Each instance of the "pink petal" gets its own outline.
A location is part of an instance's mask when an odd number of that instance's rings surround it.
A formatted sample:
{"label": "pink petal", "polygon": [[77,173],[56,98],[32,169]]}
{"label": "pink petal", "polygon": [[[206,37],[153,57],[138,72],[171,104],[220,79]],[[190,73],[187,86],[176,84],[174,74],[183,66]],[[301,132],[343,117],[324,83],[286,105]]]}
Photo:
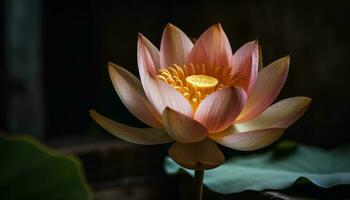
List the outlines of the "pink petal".
{"label": "pink petal", "polygon": [[280,128],[274,128],[257,130],[253,131],[241,132],[236,131],[234,126],[232,126],[221,132],[216,134],[210,135],[210,138],[216,142],[224,146],[234,149],[242,151],[251,151],[259,149],[267,146],[273,143],[279,139],[283,135],[284,129]]}
{"label": "pink petal", "polygon": [[311,99],[307,97],[293,97],[284,99],[274,104],[267,109],[260,115],[256,118],[252,120],[242,123],[234,125],[240,130],[253,130],[271,128],[287,128],[300,118],[307,109],[311,103]]}
{"label": "pink petal", "polygon": [[185,64],[187,58],[193,46],[193,44],[189,38],[187,37],[185,33],[175,26],[169,23],[170,24],[167,24],[164,30],[161,42],[160,53],[160,64],[162,68],[170,67],[174,64],[182,65]]}
{"label": "pink petal", "polygon": [[156,75],[159,68],[159,54],[158,50],[143,36],[140,33],[138,39],[137,51],[138,67],[142,84],[144,84],[144,77],[146,73],[151,73],[152,75]]}
{"label": "pink petal", "polygon": [[196,121],[191,118],[171,109],[172,108],[166,108],[163,113],[163,118],[162,116],[164,126],[170,136],[171,137],[178,142],[185,143],[189,143],[198,142],[206,138],[208,134],[207,130],[203,125]]}
{"label": "pink petal", "polygon": [[263,112],[276,98],[280,92],[285,82],[288,73],[289,65],[289,55],[276,61],[264,68],[258,73],[258,77],[252,91],[242,112],[237,119],[236,123],[247,121],[254,118]]}
{"label": "pink petal", "polygon": [[212,66],[231,67],[231,62],[230,64],[232,53],[231,47],[229,41],[220,24],[216,24],[207,29],[199,38],[192,49],[188,58],[187,61],[188,64],[191,63],[195,65],[200,65],[204,64],[208,66]]}
{"label": "pink petal", "polygon": [[202,101],[198,107],[195,113],[195,119],[201,123],[206,126],[210,133],[220,131],[226,128],[232,124],[241,111],[246,101],[246,94],[244,90],[240,88],[235,88],[227,88],[219,90],[211,94]]}
{"label": "pink petal", "polygon": [[302,116],[311,103],[311,99],[307,97],[295,97],[291,98],[285,99],[271,106],[258,117],[250,121],[239,124],[235,124],[231,126],[223,131],[215,134],[209,135],[210,138],[223,145],[235,149],[245,151],[249,151],[259,149],[269,145],[279,139],[283,133],[286,128],[287,128]]}
{"label": "pink petal", "polygon": [[95,111],[94,110],[90,110],[90,115],[95,121],[97,123],[106,130],[111,133],[117,137],[129,142],[137,144],[150,145],[168,143],[172,141],[172,140],[168,135],[166,131],[162,129],[150,128],[136,128],[132,127],[116,122],[101,115]]}
{"label": "pink petal", "polygon": [[147,96],[150,102],[154,107],[159,115],[162,115],[163,112],[166,107],[168,107],[181,113],[190,117],[192,117],[192,107],[185,97],[175,89],[169,85],[162,81],[156,78],[153,78],[150,74],[146,74],[145,77],[144,89]]}
{"label": "pink petal", "polygon": [[160,121],[160,116],[156,112],[152,105],[149,103],[147,98],[143,90],[141,83],[134,75],[130,73],[126,70],[119,66],[112,63],[109,63],[108,67],[111,80],[116,91],[121,100],[130,112],[136,117],[143,122],[153,127],[161,128],[162,125]]}
{"label": "pink petal", "polygon": [[170,157],[178,164],[183,167],[188,169],[201,170],[205,170],[214,168],[220,166],[225,161],[225,157],[221,151],[217,146],[213,140],[206,139],[199,142],[187,144],[188,143],[181,143],[177,142],[173,144],[170,148],[168,152]]}
{"label": "pink petal", "polygon": [[257,41],[253,41],[245,44],[240,48],[236,51],[232,58],[233,73],[235,74],[239,73],[240,75],[246,77],[238,84],[241,86],[248,92],[248,95],[250,93],[255,83],[257,76],[259,65],[259,46]]}

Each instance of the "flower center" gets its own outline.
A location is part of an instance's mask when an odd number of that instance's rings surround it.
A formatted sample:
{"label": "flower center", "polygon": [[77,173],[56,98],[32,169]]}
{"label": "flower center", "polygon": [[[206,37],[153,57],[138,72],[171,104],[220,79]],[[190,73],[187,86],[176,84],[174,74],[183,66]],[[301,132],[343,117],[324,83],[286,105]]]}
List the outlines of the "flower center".
{"label": "flower center", "polygon": [[210,76],[202,75],[193,75],[186,77],[186,82],[192,86],[197,88],[200,89],[204,90],[209,89],[214,89],[218,83],[218,80],[215,78]]}
{"label": "flower center", "polygon": [[207,96],[211,93],[218,89],[222,88],[225,85],[219,80],[221,70],[217,66],[217,68],[209,71],[205,66],[194,66],[196,65],[183,66],[173,65],[172,67],[164,68],[159,71],[157,77],[165,82],[180,92],[189,101],[192,106],[193,110],[196,110],[200,102]]}
{"label": "flower center", "polygon": [[161,69],[158,71],[157,78],[163,81],[174,88],[182,94],[190,103],[194,111],[196,110],[200,102],[206,97],[213,92],[220,89],[231,86],[235,86],[240,85],[240,81],[243,77],[238,74],[233,76],[231,69],[227,67],[214,66],[200,65],[192,65],[194,64],[179,66],[175,64],[173,66]]}

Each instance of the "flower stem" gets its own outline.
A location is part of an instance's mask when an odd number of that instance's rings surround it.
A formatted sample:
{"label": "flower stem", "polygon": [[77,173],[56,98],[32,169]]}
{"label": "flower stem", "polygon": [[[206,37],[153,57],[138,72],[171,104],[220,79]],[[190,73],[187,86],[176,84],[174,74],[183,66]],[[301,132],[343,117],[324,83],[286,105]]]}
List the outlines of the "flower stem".
{"label": "flower stem", "polygon": [[199,170],[195,170],[194,183],[194,198],[192,199],[197,200],[202,200],[203,183],[204,171],[203,169],[197,169]]}

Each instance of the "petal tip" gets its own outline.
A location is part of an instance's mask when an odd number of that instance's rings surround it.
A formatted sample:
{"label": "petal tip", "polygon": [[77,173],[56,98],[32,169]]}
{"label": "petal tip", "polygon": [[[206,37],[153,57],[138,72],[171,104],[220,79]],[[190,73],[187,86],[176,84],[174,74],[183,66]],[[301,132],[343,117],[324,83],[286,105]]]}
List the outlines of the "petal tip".
{"label": "petal tip", "polygon": [[288,67],[290,63],[290,55],[289,54],[284,57],[284,58],[287,63]]}
{"label": "petal tip", "polygon": [[141,33],[139,31],[137,35],[138,35],[138,41],[143,44],[145,39],[147,38]]}
{"label": "petal tip", "polygon": [[109,70],[109,71],[113,69],[114,71],[117,66],[118,68],[118,65],[114,63],[109,61],[107,65],[107,66]]}
{"label": "petal tip", "polygon": [[306,107],[307,107],[311,104],[312,100],[312,98],[303,96],[299,97],[301,100],[303,100],[303,102],[304,102]]}
{"label": "petal tip", "polygon": [[171,29],[176,28],[176,26],[169,22],[169,23],[166,24],[165,29],[168,30],[166,29]]}
{"label": "petal tip", "polygon": [[217,29],[222,29],[221,23],[219,22],[214,25]]}

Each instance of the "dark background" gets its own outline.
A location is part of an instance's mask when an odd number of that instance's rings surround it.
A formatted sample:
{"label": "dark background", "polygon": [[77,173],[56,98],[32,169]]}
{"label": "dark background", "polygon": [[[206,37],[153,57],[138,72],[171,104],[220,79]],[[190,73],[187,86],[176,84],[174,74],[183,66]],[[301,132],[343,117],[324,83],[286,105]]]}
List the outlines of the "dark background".
{"label": "dark background", "polygon": [[[113,61],[137,75],[136,45],[138,32],[142,33],[158,47],[164,26],[169,22],[175,24],[191,37],[197,37],[207,28],[219,21],[228,36],[234,51],[246,42],[257,39],[262,46],[265,67],[271,62],[288,54],[291,56],[290,72],[287,81],[279,99],[295,96],[307,96],[313,99],[312,105],[300,121],[287,130],[284,138],[294,139],[300,143],[309,144],[330,148],[350,141],[347,123],[350,109],[349,81],[350,69],[349,49],[350,43],[350,1],[200,1],[196,2],[186,1],[140,1],[136,0],[120,1],[105,0],[93,1],[42,1],[37,4],[40,8],[39,12],[40,42],[37,47],[42,65],[38,78],[42,88],[42,102],[41,106],[44,120],[40,125],[43,131],[39,134],[39,138],[48,143],[55,139],[100,137],[109,135],[88,118],[88,110],[92,108],[120,122],[141,127],[145,126],[129,113],[118,98],[112,86],[107,70],[107,61]],[[8,116],[11,112],[19,112],[19,115],[28,116],[27,110],[19,109],[12,110],[9,106],[14,99],[9,97],[14,91],[28,95],[26,92],[28,85],[7,75],[12,66],[7,61],[9,48],[6,44],[8,31],[6,28],[9,22],[6,12],[8,8],[8,0],[1,3],[1,22],[2,26],[1,37],[4,43],[1,47],[0,62],[0,126],[1,130],[8,132],[36,134],[19,123],[18,127],[11,127],[11,122]],[[31,118],[25,117],[24,122],[30,123]],[[24,103],[24,107],[32,105]],[[117,140],[111,137],[111,141]]]}

